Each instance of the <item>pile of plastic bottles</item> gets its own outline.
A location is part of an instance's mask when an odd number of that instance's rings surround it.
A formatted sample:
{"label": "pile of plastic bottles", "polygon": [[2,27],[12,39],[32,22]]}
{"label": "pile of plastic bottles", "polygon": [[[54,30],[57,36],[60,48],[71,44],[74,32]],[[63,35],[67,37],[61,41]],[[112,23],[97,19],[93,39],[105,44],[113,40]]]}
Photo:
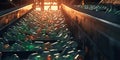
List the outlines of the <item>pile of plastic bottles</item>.
{"label": "pile of plastic bottles", "polygon": [[104,12],[109,14],[118,15],[119,17],[120,13],[120,10],[113,6],[109,5],[98,5],[100,4],[96,5],[92,4],[91,5],[89,4],[87,5],[82,5],[84,6],[80,5],[79,7],[86,9],[95,11],[99,11]]}
{"label": "pile of plastic bottles", "polygon": [[[8,30],[1,36],[3,36],[0,43],[0,51],[3,52],[11,52],[32,51],[36,51],[36,53],[31,53],[33,54],[29,55],[27,59],[30,60],[73,60],[77,59],[76,56],[79,57],[81,58],[79,59],[83,59],[83,57],[81,54],[81,50],[77,49],[78,45],[79,44],[75,41],[72,41],[72,37],[70,36],[70,32],[65,23],[65,19],[61,11],[38,11],[34,10],[32,11],[19,20],[19,22],[15,23],[15,25],[8,28]],[[14,55],[6,56],[7,57],[1,59],[5,60],[18,60],[23,59],[16,54],[12,54]],[[50,41],[54,40],[56,42],[50,42]],[[15,42],[11,44],[9,42]],[[44,42],[44,41],[48,41],[48,42]],[[36,42],[33,42],[34,41]]]}

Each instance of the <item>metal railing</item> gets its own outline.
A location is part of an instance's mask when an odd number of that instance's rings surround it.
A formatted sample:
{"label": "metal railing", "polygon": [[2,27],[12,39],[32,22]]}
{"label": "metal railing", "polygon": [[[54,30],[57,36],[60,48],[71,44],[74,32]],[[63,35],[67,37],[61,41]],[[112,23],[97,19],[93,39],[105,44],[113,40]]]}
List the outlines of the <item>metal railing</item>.
{"label": "metal railing", "polygon": [[[83,11],[79,9],[74,9],[72,6],[71,8],[63,4],[62,5],[62,9],[65,15],[66,15],[66,20],[68,21],[66,21],[72,30],[76,30],[74,31],[72,32],[76,32],[79,35],[73,34],[74,35],[78,36],[80,35],[80,38],[81,39],[78,39],[79,37],[76,37],[78,40],[84,40],[86,41],[82,41],[82,44],[84,44],[84,49],[86,45],[87,47],[88,45],[88,47],[92,54],[93,58],[91,57],[91,59],[87,58],[90,60],[101,60],[105,59],[110,60],[119,60],[120,42],[120,25],[115,23],[108,20],[107,20],[93,16],[94,14],[91,13],[94,11],[89,12],[91,11],[88,12],[92,14],[89,14],[85,13],[86,11],[83,12]],[[86,32],[84,33],[88,36],[84,36],[84,38],[82,38],[84,34],[83,33],[84,32]],[[80,30],[77,30],[78,29],[77,28],[81,28],[83,31],[83,32]],[[99,57],[103,56],[104,57],[103,59]],[[76,29],[76,24],[77,26],[77,27]],[[98,15],[99,17],[99,12]],[[88,38],[87,40],[86,37]],[[81,35],[80,32],[81,34],[82,33]]]}
{"label": "metal railing", "polygon": [[[5,11],[0,12],[0,31],[4,29],[6,27],[17,19],[24,15],[25,14],[30,10],[32,9],[32,4],[28,4],[30,5],[26,5],[15,8],[9,9]],[[0,34],[2,33],[1,31]]]}

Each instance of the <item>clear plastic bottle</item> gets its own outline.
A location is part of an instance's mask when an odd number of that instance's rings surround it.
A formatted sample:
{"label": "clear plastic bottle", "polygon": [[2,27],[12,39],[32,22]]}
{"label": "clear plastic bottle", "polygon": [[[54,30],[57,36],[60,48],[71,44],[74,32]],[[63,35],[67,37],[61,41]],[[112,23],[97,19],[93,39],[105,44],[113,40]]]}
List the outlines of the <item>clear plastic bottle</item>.
{"label": "clear plastic bottle", "polygon": [[28,60],[44,60],[44,59],[40,54],[36,53],[32,53],[28,58]]}

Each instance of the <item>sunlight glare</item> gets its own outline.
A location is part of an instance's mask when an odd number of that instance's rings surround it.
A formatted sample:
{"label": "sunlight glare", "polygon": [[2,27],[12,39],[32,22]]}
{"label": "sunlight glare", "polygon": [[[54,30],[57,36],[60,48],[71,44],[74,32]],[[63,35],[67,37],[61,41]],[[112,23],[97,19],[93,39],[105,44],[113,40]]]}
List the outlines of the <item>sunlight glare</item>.
{"label": "sunlight glare", "polygon": [[[58,6],[51,6],[51,8],[50,10],[58,10]],[[44,10],[48,10],[48,9],[50,6],[44,6]]]}
{"label": "sunlight glare", "polygon": [[[50,10],[58,10],[58,7],[56,2],[55,1],[52,5]],[[45,2],[44,5],[44,10],[48,10],[50,6],[51,3],[49,2]],[[37,6],[36,9],[37,11],[41,11],[41,8]]]}
{"label": "sunlight glare", "polygon": [[37,7],[36,9],[37,11],[41,11],[41,8]]}

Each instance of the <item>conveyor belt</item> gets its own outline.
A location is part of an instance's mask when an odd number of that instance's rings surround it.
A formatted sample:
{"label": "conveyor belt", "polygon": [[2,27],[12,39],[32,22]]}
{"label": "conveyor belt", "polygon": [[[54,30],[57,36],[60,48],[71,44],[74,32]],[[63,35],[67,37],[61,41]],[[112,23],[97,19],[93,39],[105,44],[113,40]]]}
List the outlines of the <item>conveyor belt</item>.
{"label": "conveyor belt", "polygon": [[[107,18],[108,20],[102,18],[96,17],[99,16],[103,16],[101,15],[109,16],[106,14],[99,15],[99,13],[92,12],[84,9],[78,9],[74,7],[71,7],[71,8],[65,5],[62,5],[62,11],[58,10],[59,11],[41,11],[33,10],[27,14],[26,15],[22,14],[21,16],[24,15],[22,18],[16,20],[18,21],[14,23],[11,25],[10,23],[6,29],[2,28],[4,30],[3,32],[1,29],[0,34],[1,36],[0,41],[0,58],[3,60],[16,60],[20,59],[21,60],[26,59],[30,59],[34,60],[39,59],[37,60],[44,59],[42,60],[48,59],[69,60],[74,60],[75,57],[77,60],[81,59],[88,60],[119,60],[119,56],[120,44],[119,42],[120,38],[120,28],[118,20],[118,18],[115,22],[111,19]],[[1,27],[5,26],[3,25],[1,25]],[[21,55],[26,54],[23,56]],[[1,20],[4,21],[4,19]]]}
{"label": "conveyor belt", "polygon": [[[80,54],[82,50],[80,50],[76,47],[78,47],[78,44],[75,40],[74,42],[71,35],[70,35],[71,33],[67,27],[66,23],[65,22],[64,23],[65,19],[63,15],[60,10],[56,11],[38,11],[34,10],[27,14],[23,17],[18,20],[19,21],[13,24],[15,25],[9,26],[9,28],[2,34],[2,38],[0,44],[0,50],[2,53],[0,54],[3,54],[1,58],[3,59],[1,60],[16,60],[20,59],[22,60],[27,59],[34,60],[38,59],[45,60],[53,59],[62,60],[74,60],[76,56],[76,60],[78,57],[78,56],[82,56],[80,57],[83,58],[82,54]],[[25,58],[25,56],[20,55],[23,54],[24,54],[24,52],[27,58]]]}
{"label": "conveyor belt", "polygon": [[[104,13],[102,15],[102,12],[96,12],[84,9],[80,9],[79,7],[75,7],[71,6],[69,7],[63,4],[62,7],[64,14],[67,18],[66,19],[68,25],[71,26],[70,29],[70,30],[74,32],[73,36],[74,35],[80,39],[77,41],[81,41],[82,40],[89,51],[89,52],[91,51],[91,53],[90,53],[86,54],[90,57],[87,58],[92,60],[94,59],[96,60],[96,56],[100,57],[100,56],[104,57],[99,59],[102,60],[106,59],[111,60],[119,60],[119,57],[118,57],[120,54],[119,55],[120,45],[120,32],[119,17],[114,18],[116,17],[114,16],[110,16]],[[90,56],[94,56],[93,58]],[[84,30],[85,34],[83,32]],[[95,53],[91,54],[93,52]],[[82,30],[79,30],[80,29]],[[75,30],[77,31],[74,31]]]}

